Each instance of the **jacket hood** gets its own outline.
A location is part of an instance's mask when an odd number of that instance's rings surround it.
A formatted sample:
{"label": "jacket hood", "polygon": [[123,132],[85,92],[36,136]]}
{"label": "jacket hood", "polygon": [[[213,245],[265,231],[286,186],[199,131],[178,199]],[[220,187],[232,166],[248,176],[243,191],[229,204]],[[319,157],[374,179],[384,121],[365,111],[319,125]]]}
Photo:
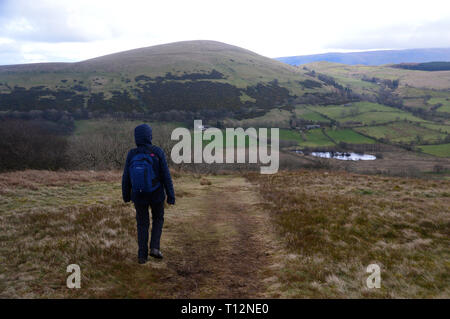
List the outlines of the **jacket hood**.
{"label": "jacket hood", "polygon": [[150,126],[146,124],[143,124],[136,127],[134,132],[135,142],[137,146],[141,146],[150,145],[152,144],[152,130]]}

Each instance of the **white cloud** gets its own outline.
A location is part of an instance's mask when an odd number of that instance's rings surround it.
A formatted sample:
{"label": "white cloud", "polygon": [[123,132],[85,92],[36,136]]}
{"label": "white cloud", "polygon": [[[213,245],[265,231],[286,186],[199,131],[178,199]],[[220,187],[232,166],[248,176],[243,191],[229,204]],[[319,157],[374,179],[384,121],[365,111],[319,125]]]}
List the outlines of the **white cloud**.
{"label": "white cloud", "polygon": [[390,0],[368,1],[343,0],[339,1],[301,1],[231,0],[223,2],[209,0],[169,1],[59,0],[0,0],[0,38],[7,39],[15,45],[1,49],[12,51],[0,53],[0,64],[42,61],[77,61],[105,54],[146,46],[184,40],[206,39],[221,41],[240,46],[270,57],[324,52],[331,49],[345,50],[437,46],[450,47],[449,35],[450,7],[446,1],[437,0],[419,1],[394,1]]}

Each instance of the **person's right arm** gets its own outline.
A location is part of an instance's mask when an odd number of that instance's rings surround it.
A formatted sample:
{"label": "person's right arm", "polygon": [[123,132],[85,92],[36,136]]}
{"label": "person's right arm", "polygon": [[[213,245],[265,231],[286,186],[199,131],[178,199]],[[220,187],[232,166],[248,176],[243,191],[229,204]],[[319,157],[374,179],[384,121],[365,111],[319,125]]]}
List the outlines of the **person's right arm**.
{"label": "person's right arm", "polygon": [[129,172],[129,164],[131,152],[129,152],[126,160],[122,178],[122,191],[123,201],[128,203],[131,199],[131,182]]}

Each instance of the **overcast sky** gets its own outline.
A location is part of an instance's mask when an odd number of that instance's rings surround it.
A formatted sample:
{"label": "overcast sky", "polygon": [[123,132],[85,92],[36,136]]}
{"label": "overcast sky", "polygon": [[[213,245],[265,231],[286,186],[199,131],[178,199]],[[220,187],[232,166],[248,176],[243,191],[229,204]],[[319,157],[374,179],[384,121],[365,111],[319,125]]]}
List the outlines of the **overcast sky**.
{"label": "overcast sky", "polygon": [[66,61],[78,61],[124,50],[183,40],[215,40],[243,47],[269,57],[299,55],[337,51],[439,47],[450,47],[450,1],[432,0],[421,1],[375,0],[368,1],[338,0],[331,1],[319,0],[303,1],[272,0],[268,1],[230,0],[217,1],[213,0],[188,0],[174,1],[168,0],[148,1],[128,0],[124,1],[104,0],[0,0],[0,65],[35,62]]}

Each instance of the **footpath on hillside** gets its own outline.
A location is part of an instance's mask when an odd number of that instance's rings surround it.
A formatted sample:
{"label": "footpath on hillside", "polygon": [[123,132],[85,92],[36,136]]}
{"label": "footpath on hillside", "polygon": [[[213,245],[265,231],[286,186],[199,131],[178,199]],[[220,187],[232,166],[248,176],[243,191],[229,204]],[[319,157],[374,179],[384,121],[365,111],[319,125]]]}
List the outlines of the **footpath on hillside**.
{"label": "footpath on hillside", "polygon": [[162,240],[166,258],[161,262],[152,260],[148,266],[158,268],[167,274],[161,279],[167,282],[161,284],[165,286],[171,296],[177,298],[250,298],[276,296],[279,285],[274,274],[279,266],[277,261],[280,248],[275,238],[274,231],[267,212],[262,209],[262,204],[254,186],[242,177],[232,176],[211,176],[206,179],[182,178],[178,180],[178,194],[177,205],[167,210],[165,231]]}
{"label": "footpath on hillside", "polygon": [[[56,172],[32,170],[0,174],[0,231],[2,235],[0,254],[0,297],[11,298],[234,298],[280,297],[277,273],[281,267],[282,250],[277,242],[268,212],[264,210],[257,188],[241,176],[227,175],[202,177],[183,173],[174,178],[177,201],[175,206],[166,207],[165,220],[161,246],[164,256],[163,260],[150,259],[145,265],[138,265],[135,211],[132,203],[123,203],[120,184],[121,172],[116,171],[94,172]],[[69,275],[66,269],[69,264],[79,265],[81,273],[81,289],[68,289],[66,282]]]}

